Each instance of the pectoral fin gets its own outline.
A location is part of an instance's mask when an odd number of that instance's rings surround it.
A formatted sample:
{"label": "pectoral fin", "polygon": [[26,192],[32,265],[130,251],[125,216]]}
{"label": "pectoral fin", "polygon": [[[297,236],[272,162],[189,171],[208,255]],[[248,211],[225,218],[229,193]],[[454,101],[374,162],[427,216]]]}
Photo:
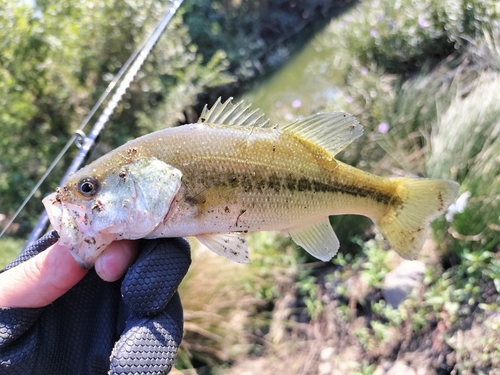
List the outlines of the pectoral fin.
{"label": "pectoral fin", "polygon": [[238,263],[248,263],[249,259],[248,250],[245,238],[240,233],[234,232],[232,233],[213,233],[196,235],[196,238],[208,248],[217,254],[225,257]]}
{"label": "pectoral fin", "polygon": [[323,261],[329,261],[337,252],[340,245],[337,237],[331,226],[328,217],[325,220],[306,227],[290,230],[289,233],[296,244],[302,247],[312,255],[317,258]]}

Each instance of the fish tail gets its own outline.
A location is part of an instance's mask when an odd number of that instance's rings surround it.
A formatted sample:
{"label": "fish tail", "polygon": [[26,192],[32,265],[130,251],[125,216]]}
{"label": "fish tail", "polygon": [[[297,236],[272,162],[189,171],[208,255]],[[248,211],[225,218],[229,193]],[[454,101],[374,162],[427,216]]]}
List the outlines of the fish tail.
{"label": "fish tail", "polygon": [[412,260],[417,258],[419,252],[423,245],[430,222],[444,212],[454,200],[458,192],[459,184],[453,181],[444,180],[403,178],[394,178],[397,188],[397,198],[399,202],[393,206],[393,208],[382,217],[376,221],[382,233],[387,239],[391,245],[402,257]]}

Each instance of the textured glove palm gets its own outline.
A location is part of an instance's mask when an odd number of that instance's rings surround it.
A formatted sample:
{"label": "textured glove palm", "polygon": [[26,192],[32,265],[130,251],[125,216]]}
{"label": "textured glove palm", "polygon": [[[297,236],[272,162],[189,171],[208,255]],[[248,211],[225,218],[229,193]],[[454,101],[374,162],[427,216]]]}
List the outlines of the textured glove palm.
{"label": "textured glove palm", "polygon": [[[140,245],[138,258],[120,281],[110,283],[102,281],[92,269],[73,289],[46,307],[33,309],[20,308],[0,309],[0,374],[167,374],[172,367],[183,333],[183,313],[177,290],[190,265],[190,250],[186,241],[179,239],[143,240]],[[45,236],[27,249],[5,269],[12,268],[39,253],[57,241],[57,234],[54,232]]]}

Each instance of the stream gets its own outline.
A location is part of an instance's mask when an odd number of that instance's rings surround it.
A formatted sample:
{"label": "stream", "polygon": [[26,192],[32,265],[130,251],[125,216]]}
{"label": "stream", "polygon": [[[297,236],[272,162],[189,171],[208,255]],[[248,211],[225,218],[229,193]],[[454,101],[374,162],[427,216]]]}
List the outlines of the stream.
{"label": "stream", "polygon": [[272,123],[285,124],[303,116],[322,111],[328,104],[342,96],[342,92],[338,87],[340,80],[338,72],[333,68],[334,64],[329,60],[332,55],[331,51],[323,47],[322,38],[326,38],[327,30],[326,28],[313,38],[294,56],[283,66],[279,70],[255,83],[249,90],[239,97],[235,101],[243,100],[247,103],[252,103],[252,108],[260,108],[266,116]]}

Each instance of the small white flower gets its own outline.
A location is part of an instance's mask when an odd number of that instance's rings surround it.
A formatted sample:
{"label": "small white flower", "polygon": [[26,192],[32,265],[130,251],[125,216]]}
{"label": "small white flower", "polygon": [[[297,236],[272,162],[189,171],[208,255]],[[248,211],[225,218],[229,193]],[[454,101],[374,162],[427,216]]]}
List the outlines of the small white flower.
{"label": "small white flower", "polygon": [[458,213],[462,213],[464,212],[471,194],[468,190],[458,197],[454,203],[449,206],[446,216],[446,220],[449,222],[452,222],[454,215]]}

